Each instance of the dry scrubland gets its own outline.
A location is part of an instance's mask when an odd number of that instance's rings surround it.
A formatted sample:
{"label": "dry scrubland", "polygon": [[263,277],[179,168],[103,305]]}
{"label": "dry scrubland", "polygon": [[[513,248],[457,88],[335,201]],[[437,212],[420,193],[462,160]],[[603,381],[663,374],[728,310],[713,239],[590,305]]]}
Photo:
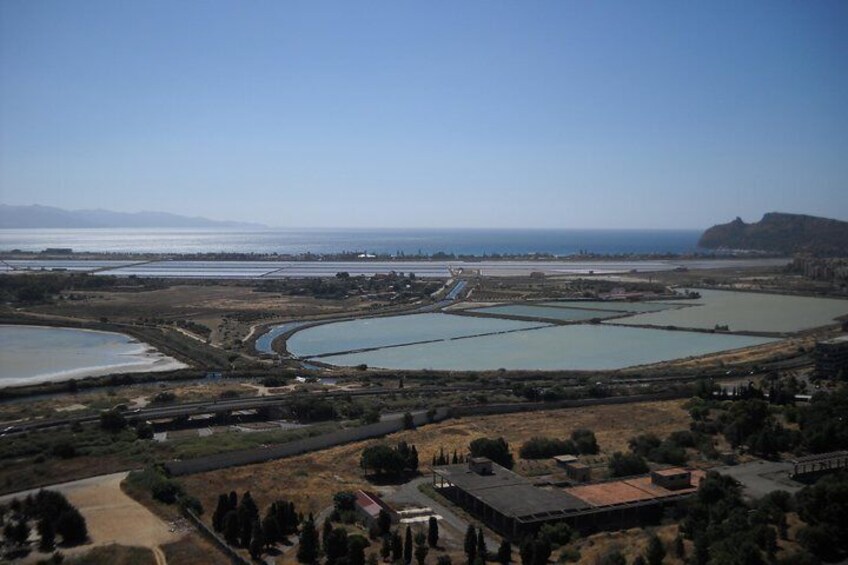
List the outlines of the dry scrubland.
{"label": "dry scrubland", "polygon": [[162,289],[132,292],[89,291],[64,293],[70,299],[48,305],[25,308],[26,311],[53,316],[89,320],[95,320],[105,317],[112,321],[131,322],[141,318],[154,318],[166,320],[188,320],[204,325],[212,330],[211,340],[214,345],[246,337],[252,325],[290,318],[297,318],[357,310],[368,305],[360,299],[352,298],[343,300],[321,299],[304,296],[286,296],[270,292],[254,292],[252,287],[232,284],[205,284],[191,285],[181,284]]}
{"label": "dry scrubland", "polygon": [[664,436],[675,430],[687,429],[690,419],[682,400],[603,406],[457,419],[392,434],[384,439],[353,443],[305,455],[259,464],[189,476],[181,480],[189,492],[201,500],[210,517],[220,493],[236,490],[239,494],[249,489],[263,512],[270,503],[279,498],[291,499],[300,511],[317,513],[331,504],[333,492],[369,486],[358,466],[362,448],[379,441],[394,443],[403,440],[415,444],[419,452],[422,470],[426,472],[433,454],[443,447],[448,452],[464,453],[470,441],[478,437],[505,437],[515,453],[522,442],[536,435],[567,437],[574,429],[584,427],[594,430],[603,453],[626,450],[630,436],[649,431]]}

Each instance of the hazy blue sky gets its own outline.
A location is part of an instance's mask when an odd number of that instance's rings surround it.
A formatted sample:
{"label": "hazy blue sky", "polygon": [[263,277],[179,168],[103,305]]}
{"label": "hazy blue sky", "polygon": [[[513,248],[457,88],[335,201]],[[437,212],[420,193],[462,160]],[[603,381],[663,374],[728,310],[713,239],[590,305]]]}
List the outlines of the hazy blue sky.
{"label": "hazy blue sky", "polygon": [[848,1],[609,2],[403,1],[81,1],[3,0],[0,4],[0,202],[128,211],[157,210],[222,219],[255,220],[278,226],[557,227],[703,227],[739,216],[754,221],[767,211],[801,212],[848,219]]}

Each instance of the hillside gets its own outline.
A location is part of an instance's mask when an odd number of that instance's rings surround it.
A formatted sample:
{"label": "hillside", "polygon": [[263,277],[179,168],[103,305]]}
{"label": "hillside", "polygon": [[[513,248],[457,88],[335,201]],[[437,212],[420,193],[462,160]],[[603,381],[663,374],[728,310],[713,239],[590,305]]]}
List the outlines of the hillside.
{"label": "hillside", "polygon": [[699,246],[708,249],[726,249],[753,250],[789,254],[803,252],[821,256],[848,256],[848,222],[805,215],[773,212],[765,214],[761,221],[747,224],[737,217],[733,222],[714,226],[705,231],[699,242]]}
{"label": "hillside", "polygon": [[213,228],[217,227],[252,228],[266,227],[258,224],[212,220],[200,217],[191,217],[159,212],[147,212],[127,213],[104,210],[66,210],[58,208],[38,205],[26,206],[13,206],[0,204],[0,227],[5,228],[37,229],[52,228],[66,229],[81,228]]}

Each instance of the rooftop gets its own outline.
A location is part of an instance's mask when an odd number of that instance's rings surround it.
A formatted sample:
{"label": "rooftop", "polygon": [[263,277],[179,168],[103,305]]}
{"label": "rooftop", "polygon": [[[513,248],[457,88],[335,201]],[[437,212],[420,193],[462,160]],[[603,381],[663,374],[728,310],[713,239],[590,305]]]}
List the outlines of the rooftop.
{"label": "rooftop", "polygon": [[559,513],[586,508],[586,503],[563,491],[545,489],[534,486],[528,480],[497,464],[492,465],[493,473],[488,475],[480,475],[470,471],[465,464],[438,467],[434,469],[435,473],[466,492],[485,502],[486,504],[504,515],[529,520],[554,513]]}
{"label": "rooftop", "polygon": [[667,469],[661,469],[652,472],[658,475],[666,477],[682,475],[691,472],[686,469],[680,468],[671,468]]}
{"label": "rooftop", "polygon": [[[671,490],[653,483],[650,476],[641,476],[623,480],[583,485],[566,488],[565,492],[595,507],[615,505],[686,494],[696,491],[705,474],[702,470],[692,470],[691,475],[692,479],[690,488]],[[686,470],[677,468],[665,470],[678,474]]]}

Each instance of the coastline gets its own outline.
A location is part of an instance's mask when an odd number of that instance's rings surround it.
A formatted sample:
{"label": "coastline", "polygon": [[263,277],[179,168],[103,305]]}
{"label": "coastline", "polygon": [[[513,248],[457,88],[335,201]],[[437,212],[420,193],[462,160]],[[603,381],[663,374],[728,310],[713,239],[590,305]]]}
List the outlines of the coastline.
{"label": "coastline", "polygon": [[94,362],[88,365],[65,370],[53,371],[43,371],[20,377],[12,376],[8,377],[0,376],[0,387],[33,385],[48,382],[59,382],[69,380],[129,373],[166,372],[187,368],[190,366],[162,353],[152,346],[126,334],[118,332],[80,328],[53,326],[31,326],[11,324],[0,324],[0,328],[27,328],[31,331],[36,328],[53,331],[86,332],[120,337],[125,340],[126,345],[131,346],[131,350],[117,354],[117,362],[103,364]]}

